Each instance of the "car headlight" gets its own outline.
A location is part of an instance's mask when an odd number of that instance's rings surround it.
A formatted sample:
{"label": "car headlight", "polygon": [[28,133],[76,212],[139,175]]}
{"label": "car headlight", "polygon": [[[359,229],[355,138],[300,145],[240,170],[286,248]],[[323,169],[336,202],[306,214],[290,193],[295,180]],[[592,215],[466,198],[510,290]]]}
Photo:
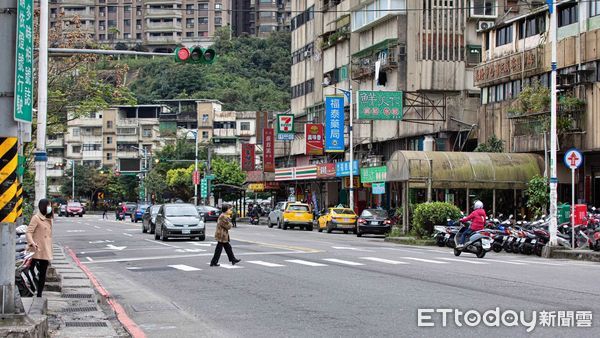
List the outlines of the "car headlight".
{"label": "car headlight", "polygon": [[173,223],[166,219],[165,219],[164,223],[166,227],[167,226],[170,227],[174,226]]}
{"label": "car headlight", "polygon": [[203,220],[200,220],[200,222],[198,224],[199,227],[204,228],[205,228],[205,224]]}

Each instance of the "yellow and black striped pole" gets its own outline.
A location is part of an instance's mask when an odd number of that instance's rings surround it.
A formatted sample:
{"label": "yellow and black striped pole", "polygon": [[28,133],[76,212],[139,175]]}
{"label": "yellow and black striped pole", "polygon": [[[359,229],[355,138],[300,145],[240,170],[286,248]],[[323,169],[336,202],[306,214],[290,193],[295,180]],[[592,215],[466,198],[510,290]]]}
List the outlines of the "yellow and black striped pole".
{"label": "yellow and black striped pole", "polygon": [[17,191],[17,202],[16,206],[17,218],[22,216],[23,214],[23,187],[21,181],[19,181]]}
{"label": "yellow and black striped pole", "polygon": [[15,223],[18,216],[18,212],[17,195],[19,184],[16,171],[18,163],[18,156],[17,152],[18,148],[17,141],[17,137],[0,137],[0,222]]}

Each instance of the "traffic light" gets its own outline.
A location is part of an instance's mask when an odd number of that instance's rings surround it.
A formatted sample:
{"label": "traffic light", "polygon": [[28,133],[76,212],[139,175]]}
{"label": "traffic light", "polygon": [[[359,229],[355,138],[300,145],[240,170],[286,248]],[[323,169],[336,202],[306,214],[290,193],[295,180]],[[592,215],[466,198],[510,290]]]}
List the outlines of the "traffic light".
{"label": "traffic light", "polygon": [[215,60],[216,56],[216,52],[211,48],[205,48],[198,46],[194,46],[190,48],[184,47],[176,47],[174,57],[177,62],[185,62],[207,64],[212,64]]}

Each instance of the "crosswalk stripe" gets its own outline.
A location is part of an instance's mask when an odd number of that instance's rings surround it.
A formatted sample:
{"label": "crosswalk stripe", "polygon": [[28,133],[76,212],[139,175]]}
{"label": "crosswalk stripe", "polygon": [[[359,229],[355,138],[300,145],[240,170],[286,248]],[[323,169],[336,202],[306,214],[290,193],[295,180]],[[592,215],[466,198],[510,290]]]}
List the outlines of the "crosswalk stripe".
{"label": "crosswalk stripe", "polygon": [[303,265],[317,267],[321,267],[326,266],[328,265],[324,264],[308,261],[300,260],[286,260],[286,262],[288,262]]}
{"label": "crosswalk stripe", "polygon": [[235,265],[221,264],[220,266],[221,268],[230,269],[239,269],[244,267],[237,265]]}
{"label": "crosswalk stripe", "polygon": [[263,261],[246,261],[249,263],[263,266],[268,267],[284,267],[284,265],[283,265],[272,263],[267,262]]}
{"label": "crosswalk stripe", "polygon": [[168,265],[169,267],[174,268],[180,270],[189,272],[190,271],[198,271],[202,269],[200,269],[186,265]]}
{"label": "crosswalk stripe", "polygon": [[410,263],[392,260],[385,259],[374,257],[361,257],[360,259],[366,260],[383,263],[396,265],[401,264],[410,264]]}
{"label": "crosswalk stripe", "polygon": [[435,258],[449,261],[461,262],[466,263],[472,264],[483,265],[485,265],[489,263],[477,261],[471,260],[459,259],[453,258],[449,258],[437,257]]}
{"label": "crosswalk stripe", "polygon": [[333,263],[346,264],[344,265],[359,266],[364,265],[364,264],[356,262],[349,261],[337,259],[324,259],[322,260],[328,261]]}
{"label": "crosswalk stripe", "polygon": [[419,258],[409,257],[400,257],[398,258],[423,262],[435,264],[447,264],[447,262],[439,261],[432,260]]}

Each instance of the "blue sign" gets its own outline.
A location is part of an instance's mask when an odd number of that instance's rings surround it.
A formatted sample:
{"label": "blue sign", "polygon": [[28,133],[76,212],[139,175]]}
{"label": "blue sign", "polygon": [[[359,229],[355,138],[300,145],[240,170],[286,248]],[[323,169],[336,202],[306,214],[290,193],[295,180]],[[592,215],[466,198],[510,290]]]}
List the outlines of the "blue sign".
{"label": "blue sign", "polygon": [[285,134],[279,133],[277,135],[277,140],[292,141],[294,140],[295,136],[294,134],[290,133]]}
{"label": "blue sign", "polygon": [[326,119],[325,120],[325,152],[344,152],[345,148],[344,141],[344,96],[327,96],[325,100]]}
{"label": "blue sign", "polygon": [[[350,162],[348,161],[345,161],[341,162],[336,162],[336,175],[337,177],[341,177],[350,176]],[[354,176],[358,176],[359,174],[359,165],[357,160],[353,161],[352,171]]]}
{"label": "blue sign", "polygon": [[583,161],[583,156],[581,152],[577,149],[576,148],[572,148],[568,150],[567,150],[564,155],[564,162],[566,166],[570,169],[574,170],[579,168],[582,165]]}
{"label": "blue sign", "polygon": [[385,194],[385,183],[383,182],[379,183],[372,183],[372,194],[378,195]]}

